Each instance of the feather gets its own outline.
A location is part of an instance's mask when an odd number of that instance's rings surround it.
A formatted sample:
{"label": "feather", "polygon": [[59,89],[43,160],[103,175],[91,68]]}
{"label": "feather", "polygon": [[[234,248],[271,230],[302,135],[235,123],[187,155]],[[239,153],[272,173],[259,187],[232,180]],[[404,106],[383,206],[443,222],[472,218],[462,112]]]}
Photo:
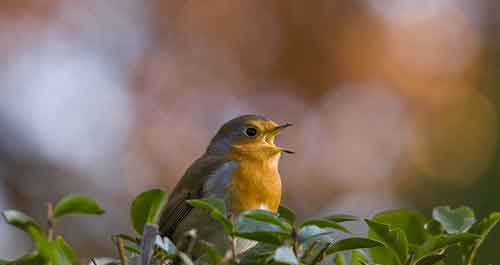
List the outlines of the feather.
{"label": "feather", "polygon": [[213,197],[225,199],[225,187],[230,184],[233,171],[236,169],[238,162],[231,160],[227,160],[219,156],[215,156],[203,155],[200,159],[196,160],[186,172],[174,189],[170,195],[167,204],[162,211],[159,221],[160,233],[166,236],[172,237],[180,223],[191,213],[192,207],[186,203],[186,200]]}

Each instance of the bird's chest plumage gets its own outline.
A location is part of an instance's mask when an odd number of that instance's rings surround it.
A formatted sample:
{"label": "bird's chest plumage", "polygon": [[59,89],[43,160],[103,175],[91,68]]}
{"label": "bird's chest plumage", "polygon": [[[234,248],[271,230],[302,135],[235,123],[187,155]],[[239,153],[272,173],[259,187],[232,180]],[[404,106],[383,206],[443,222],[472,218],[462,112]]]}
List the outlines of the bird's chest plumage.
{"label": "bird's chest plumage", "polygon": [[255,160],[244,160],[240,161],[236,169],[234,170],[231,182],[227,189],[229,197],[231,213],[237,214],[246,210],[262,208],[271,211],[276,212],[279,206],[281,197],[281,181],[278,169],[277,156],[276,160],[272,159],[263,161]]}

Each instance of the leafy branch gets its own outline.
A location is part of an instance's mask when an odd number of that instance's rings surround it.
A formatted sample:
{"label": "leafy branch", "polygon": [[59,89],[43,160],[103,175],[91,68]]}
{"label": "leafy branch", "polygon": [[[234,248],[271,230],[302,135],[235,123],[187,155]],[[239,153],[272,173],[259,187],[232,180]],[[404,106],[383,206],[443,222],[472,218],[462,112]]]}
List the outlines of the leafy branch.
{"label": "leafy branch", "polygon": [[[479,248],[489,233],[500,221],[500,212],[492,213],[478,222],[472,209],[465,207],[453,209],[449,207],[435,207],[431,218],[427,218],[417,211],[404,209],[382,212],[364,221],[368,228],[368,235],[353,235],[345,223],[360,222],[359,218],[349,215],[337,215],[309,218],[300,223],[293,210],[281,205],[277,213],[258,209],[246,211],[236,216],[230,216],[223,201],[216,199],[200,199],[187,201],[192,207],[201,209],[207,213],[207,218],[212,218],[221,224],[230,241],[226,250],[205,240],[199,240],[194,229],[185,233],[187,243],[177,246],[169,238],[159,235],[156,223],[160,212],[167,199],[166,193],[158,189],[142,192],[132,201],[130,212],[131,223],[136,235],[118,234],[111,237],[116,245],[118,254],[116,259],[91,259],[90,265],[163,265],[167,264],[206,265],[234,264],[238,265],[255,264],[277,264],[306,265],[329,264],[342,265],[346,264],[345,254],[350,254],[350,265],[380,264],[389,265],[445,265],[445,258],[451,246],[457,246],[463,257],[463,265],[473,265]],[[71,246],[61,236],[55,233],[55,227],[60,219],[67,215],[80,214],[99,215],[105,213],[95,200],[85,195],[71,194],[63,198],[54,205],[49,203],[47,207],[47,229],[45,230],[32,218],[18,210],[6,210],[1,213],[7,223],[27,233],[34,242],[35,249],[14,261],[0,260],[0,265],[79,265],[77,257]],[[256,245],[245,252],[237,253],[233,243],[241,239],[254,241]],[[202,249],[202,256],[193,256],[193,248]]]}

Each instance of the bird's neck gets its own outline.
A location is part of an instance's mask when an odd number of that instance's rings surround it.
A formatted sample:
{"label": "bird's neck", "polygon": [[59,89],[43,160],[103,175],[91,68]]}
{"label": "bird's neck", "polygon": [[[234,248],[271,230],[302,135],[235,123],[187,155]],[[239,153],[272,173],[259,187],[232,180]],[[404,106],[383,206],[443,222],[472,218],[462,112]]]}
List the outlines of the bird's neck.
{"label": "bird's neck", "polygon": [[273,173],[278,171],[278,167],[281,154],[277,153],[272,155],[252,154],[234,154],[233,154],[227,157],[227,158],[231,160],[235,160],[239,162],[239,164],[243,164],[251,166],[255,168],[255,169],[259,169],[268,172],[273,172]]}

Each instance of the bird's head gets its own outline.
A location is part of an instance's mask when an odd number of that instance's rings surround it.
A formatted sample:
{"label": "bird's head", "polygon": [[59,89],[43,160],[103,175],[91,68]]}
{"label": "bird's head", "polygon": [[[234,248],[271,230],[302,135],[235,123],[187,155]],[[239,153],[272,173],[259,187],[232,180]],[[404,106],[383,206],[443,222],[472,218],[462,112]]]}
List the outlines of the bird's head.
{"label": "bird's head", "polygon": [[259,115],[244,115],[231,120],[224,124],[219,130],[210,143],[207,152],[213,154],[242,158],[261,159],[268,159],[277,155],[283,152],[288,153],[293,153],[292,151],[276,146],[274,142],[276,136],[282,132],[286,128],[292,125],[288,123],[280,125],[271,120]]}

